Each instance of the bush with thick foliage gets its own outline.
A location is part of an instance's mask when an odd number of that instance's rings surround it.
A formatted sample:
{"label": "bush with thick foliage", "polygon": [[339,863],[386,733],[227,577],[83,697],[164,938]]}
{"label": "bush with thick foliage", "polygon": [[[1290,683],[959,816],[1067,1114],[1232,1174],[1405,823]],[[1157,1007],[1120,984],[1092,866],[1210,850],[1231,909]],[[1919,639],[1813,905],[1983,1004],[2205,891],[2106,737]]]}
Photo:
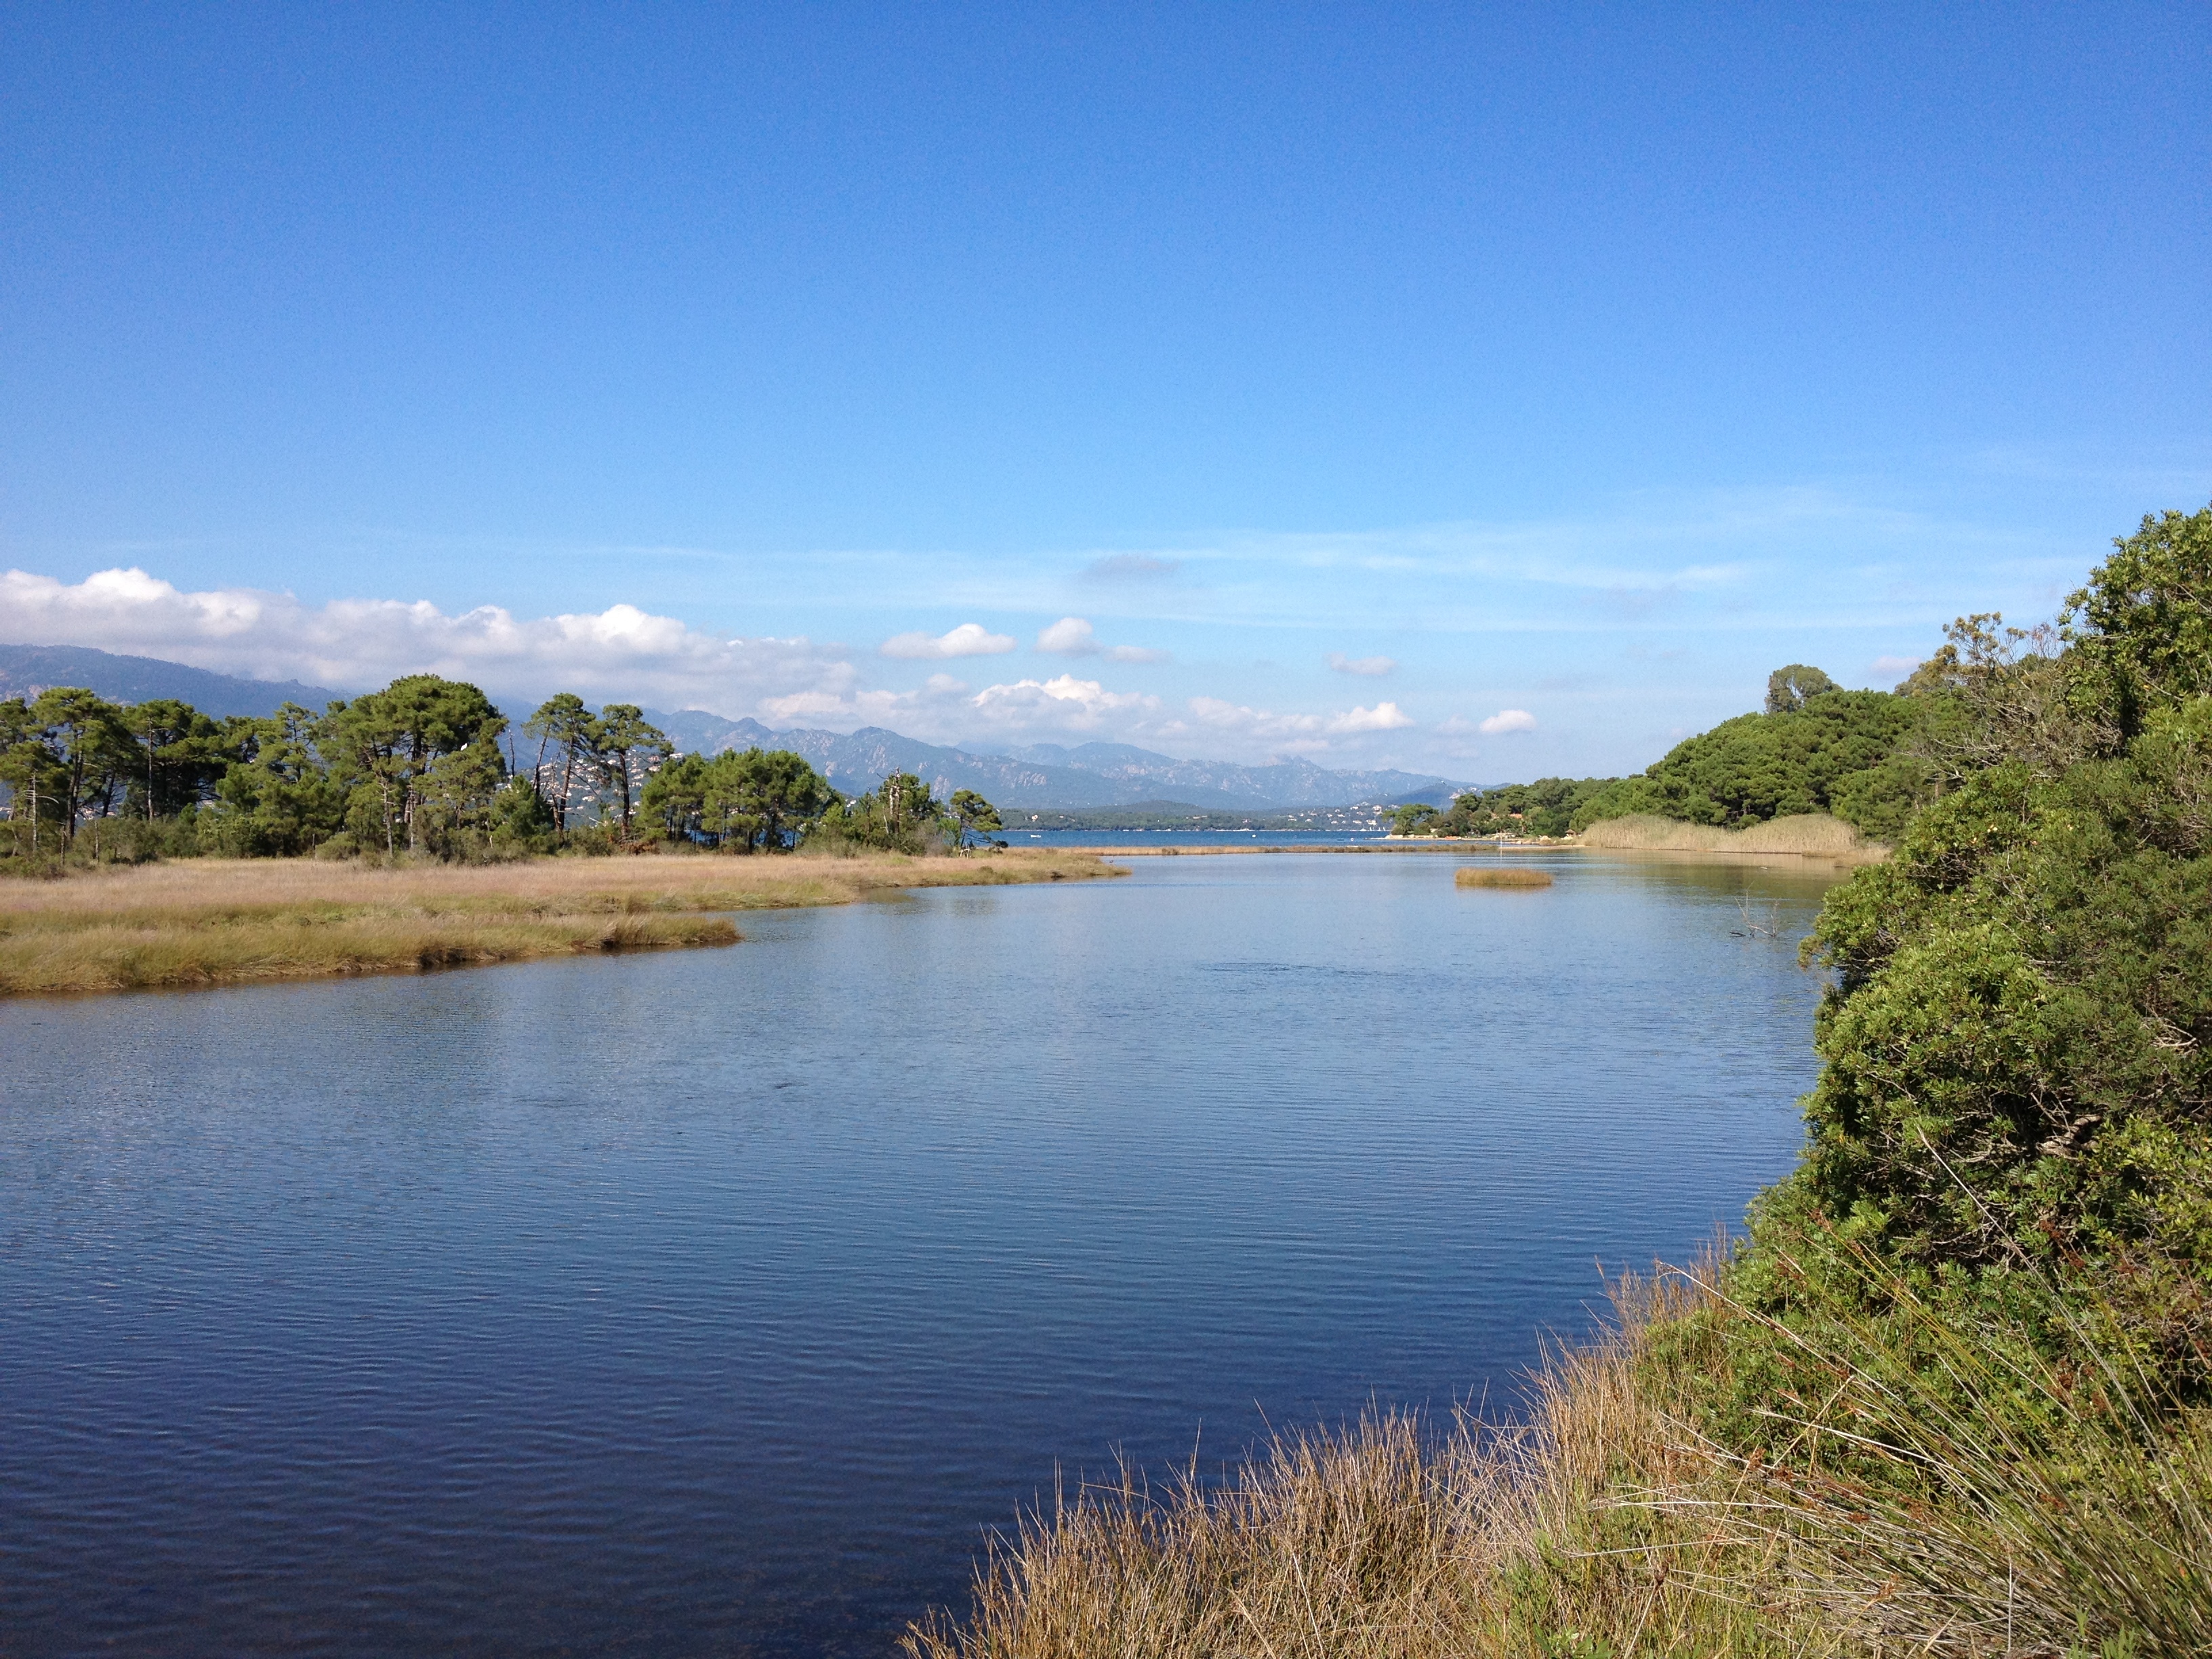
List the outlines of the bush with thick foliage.
{"label": "bush with thick foliage", "polygon": [[1395,823],[1399,832],[1453,836],[1508,834],[1555,836],[1565,836],[1583,805],[1619,781],[1612,779],[1547,777],[1534,781],[1467,792],[1455,797],[1449,811],[1442,813],[1417,803],[1399,808]]}
{"label": "bush with thick foliage", "polygon": [[[1733,828],[1801,813],[1831,812],[1879,840],[1898,833],[1922,788],[1925,769],[1899,751],[1925,712],[1918,700],[1885,692],[1829,690],[1784,702],[1774,712],[1741,715],[1683,742],[1642,775],[1624,779],[1584,799],[1575,813],[1576,830],[1605,818],[1648,812],[1697,823]],[[1810,675],[1816,671],[1796,669],[1777,672]]]}
{"label": "bush with thick foliage", "polygon": [[[2172,1404],[2203,1398],[2212,1375],[2212,513],[2150,521],[2076,594],[2062,653],[1982,661],[1950,691],[1954,752],[1988,757],[1912,820],[1894,858],[1833,890],[1806,952],[1837,972],[1817,1024],[1823,1075],[1805,1103],[1810,1138],[1800,1171],[1764,1199],[1735,1284],[1754,1304],[1786,1319],[1880,1306],[1907,1285],[1996,1342],[2021,1340],[2051,1354],[2088,1339],[2103,1352],[2124,1352],[2150,1394]],[[1989,637],[1972,618],[1959,636]]]}

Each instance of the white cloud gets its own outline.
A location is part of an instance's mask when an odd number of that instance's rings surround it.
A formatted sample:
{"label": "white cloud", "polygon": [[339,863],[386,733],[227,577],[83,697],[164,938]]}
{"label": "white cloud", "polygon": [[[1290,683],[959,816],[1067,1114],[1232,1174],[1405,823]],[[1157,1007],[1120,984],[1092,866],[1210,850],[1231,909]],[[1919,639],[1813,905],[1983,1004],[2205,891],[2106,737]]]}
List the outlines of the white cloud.
{"label": "white cloud", "polygon": [[1280,714],[1203,696],[1189,698],[1187,706],[1194,720],[1202,727],[1263,739],[1313,739],[1322,736],[1322,717],[1309,714]]}
{"label": "white cloud", "polygon": [[1535,719],[1528,711],[1519,709],[1505,709],[1481,720],[1478,728],[1480,732],[1488,735],[1533,731],[1538,726]]}
{"label": "white cloud", "polygon": [[493,605],[451,616],[428,602],[348,598],[313,609],[289,594],[243,587],[188,592],[136,568],[101,571],[75,585],[15,569],[0,575],[0,638],[31,643],[75,645],[162,658],[224,672],[274,679],[295,678],[351,692],[376,687],[403,673],[429,672],[472,680],[498,696],[535,697],[558,688],[674,708],[697,706],[738,713],[775,694],[836,700],[852,696],[857,675],[842,652],[797,639],[721,637],[621,603],[603,611],[522,619]]}
{"label": "white cloud", "polygon": [[1358,707],[1332,718],[1324,728],[1330,734],[1341,735],[1402,729],[1415,723],[1393,702],[1382,702],[1372,708]]}
{"label": "white cloud", "polygon": [[1378,678],[1389,675],[1398,666],[1395,659],[1383,655],[1358,659],[1349,658],[1341,653],[1332,653],[1328,659],[1328,665],[1334,672],[1353,676]]}
{"label": "white cloud", "polygon": [[1006,653],[1015,649],[1018,642],[1010,635],[993,634],[976,623],[965,623],[937,637],[916,631],[897,635],[884,641],[879,648],[883,656],[909,659],[930,659]]}
{"label": "white cloud", "polygon": [[987,687],[969,700],[971,708],[994,726],[1020,730],[1042,728],[1092,732],[1111,718],[1137,716],[1158,709],[1159,699],[1142,694],[1109,692],[1100,682],[1063,674],[1044,682],[1033,678]]}
{"label": "white cloud", "polygon": [[1401,729],[1414,723],[1395,702],[1384,702],[1371,708],[1359,707],[1332,715],[1308,714],[1280,714],[1210,697],[1200,696],[1190,699],[1187,707],[1198,725],[1211,731],[1277,742],[1295,752],[1328,748],[1328,738]]}
{"label": "white cloud", "polygon": [[1920,665],[1920,659],[1905,656],[1886,655],[1875,659],[1869,667],[1869,675],[1877,678],[1896,678],[1909,675]]}
{"label": "white cloud", "polygon": [[1132,646],[1103,647],[1097,641],[1091,623],[1082,617],[1065,617],[1039,633],[1036,647],[1040,653],[1079,657],[1102,654],[1110,661],[1137,664],[1161,662],[1169,659],[1166,651]]}
{"label": "white cloud", "polygon": [[1091,623],[1085,618],[1072,616],[1063,617],[1041,632],[1037,638],[1036,648],[1042,653],[1074,656],[1095,655],[1099,649]]}

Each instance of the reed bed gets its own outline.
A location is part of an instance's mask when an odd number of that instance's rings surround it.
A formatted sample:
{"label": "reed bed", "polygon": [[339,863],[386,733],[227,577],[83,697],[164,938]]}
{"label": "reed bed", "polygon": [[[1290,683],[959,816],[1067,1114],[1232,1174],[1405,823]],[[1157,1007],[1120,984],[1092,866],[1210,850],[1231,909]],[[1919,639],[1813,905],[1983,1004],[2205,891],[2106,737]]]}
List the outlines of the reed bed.
{"label": "reed bed", "polygon": [[1683,852],[1784,854],[1856,861],[1872,861],[1886,856],[1886,849],[1863,840],[1851,826],[1826,814],[1803,814],[1780,817],[1738,830],[1684,823],[1652,815],[1634,815],[1596,822],[1582,833],[1582,845],[1600,849]]}
{"label": "reed bed", "polygon": [[[2078,1364],[1994,1358],[1993,1346],[1956,1333],[1948,1346],[1865,1327],[1808,1356],[1833,1387],[1768,1456],[1724,1448],[1698,1428],[1698,1398],[1730,1364],[1727,1332],[1761,1322],[1730,1304],[1711,1260],[1695,1270],[1621,1284],[1617,1324],[1592,1343],[1554,1352],[1534,1381],[1526,1420],[1504,1428],[1462,1418],[1439,1433],[1407,1414],[1374,1413],[1346,1428],[1281,1437],[1212,1489],[1187,1469],[1155,1492],[1133,1472],[1054,1500],[984,1558],[965,1618],[939,1613],[909,1629],[908,1659],[1626,1659],[1632,1655],[1842,1656],[2138,1659],[2212,1651],[2212,1428],[2201,1415],[2155,1422],[2115,1360],[2087,1388]],[[2021,1428],[2021,1392],[2067,1407],[2040,1435]]]}
{"label": "reed bed", "polygon": [[[1156,1492],[1134,1471],[1057,1499],[985,1556],[964,1620],[941,1612],[910,1628],[902,1644],[910,1659],[1463,1659],[1463,1656],[1589,1659],[1646,1652],[1820,1655],[1845,1651],[1832,1633],[1804,1619],[1759,1552],[1710,1523],[1614,1500],[1616,1494],[1683,1481],[1681,1437],[1640,1377],[1650,1319],[1698,1292],[1672,1280],[1623,1286],[1623,1323],[1593,1345],[1558,1353],[1537,1379],[1528,1419],[1504,1428],[1461,1417],[1439,1432],[1415,1415],[1376,1412],[1346,1427],[1281,1436],[1212,1489],[1186,1469]],[[1710,1593],[1722,1581],[1746,1591],[1731,1599]]]}
{"label": "reed bed", "polygon": [[58,880],[0,884],[0,995],[188,985],[484,964],[568,953],[731,945],[739,937],[726,912],[842,903],[902,889],[1079,879],[1121,873],[1093,858],[1017,851],[983,857],[723,858],[700,856],[542,860],[505,866],[379,867],[319,860],[195,860],[87,872]]}
{"label": "reed bed", "polygon": [[1548,888],[1553,884],[1553,877],[1548,872],[1523,866],[1506,866],[1492,868],[1461,867],[1455,874],[1455,884],[1457,887],[1509,890],[1536,890]]}

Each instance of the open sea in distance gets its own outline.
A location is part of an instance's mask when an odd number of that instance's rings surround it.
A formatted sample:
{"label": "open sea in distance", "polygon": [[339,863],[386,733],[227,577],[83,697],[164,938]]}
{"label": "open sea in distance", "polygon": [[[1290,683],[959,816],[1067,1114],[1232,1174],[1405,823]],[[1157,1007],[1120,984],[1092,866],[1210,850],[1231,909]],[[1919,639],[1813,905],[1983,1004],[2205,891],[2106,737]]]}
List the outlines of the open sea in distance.
{"label": "open sea in distance", "polygon": [[[1830,876],[1824,866],[1703,864],[1599,854],[1140,859],[1120,881],[931,892],[842,908],[746,915],[736,948],[213,991],[0,1004],[0,1651],[10,1655],[881,1655],[928,1604],[960,1602],[985,1531],[1114,1457],[1221,1467],[1267,1427],[1346,1419],[1371,1402],[1508,1407],[1545,1334],[1583,1329],[1609,1271],[1688,1254],[1794,1162],[1819,982],[1793,957]],[[1544,891],[1455,890],[1455,865],[1540,862],[1558,878]]]}

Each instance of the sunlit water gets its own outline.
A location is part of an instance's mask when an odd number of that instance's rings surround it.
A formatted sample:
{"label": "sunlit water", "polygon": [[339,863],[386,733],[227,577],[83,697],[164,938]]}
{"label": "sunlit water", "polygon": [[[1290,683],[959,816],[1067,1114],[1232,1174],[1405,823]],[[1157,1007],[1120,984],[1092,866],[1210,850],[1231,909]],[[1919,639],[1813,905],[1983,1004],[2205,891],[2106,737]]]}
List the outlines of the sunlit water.
{"label": "sunlit water", "polygon": [[748,916],[738,947],[349,982],[0,1005],[0,1653],[879,1654],[927,1604],[959,1601],[984,1529],[1115,1455],[1219,1466],[1271,1423],[1341,1419],[1371,1401],[1504,1405],[1545,1331],[1579,1328],[1608,1268],[1687,1253],[1792,1162],[1817,984],[1793,963],[1820,882],[1778,871],[1562,855],[1547,892],[1455,891],[1451,854],[1144,859],[1121,881],[936,893],[848,908]]}

